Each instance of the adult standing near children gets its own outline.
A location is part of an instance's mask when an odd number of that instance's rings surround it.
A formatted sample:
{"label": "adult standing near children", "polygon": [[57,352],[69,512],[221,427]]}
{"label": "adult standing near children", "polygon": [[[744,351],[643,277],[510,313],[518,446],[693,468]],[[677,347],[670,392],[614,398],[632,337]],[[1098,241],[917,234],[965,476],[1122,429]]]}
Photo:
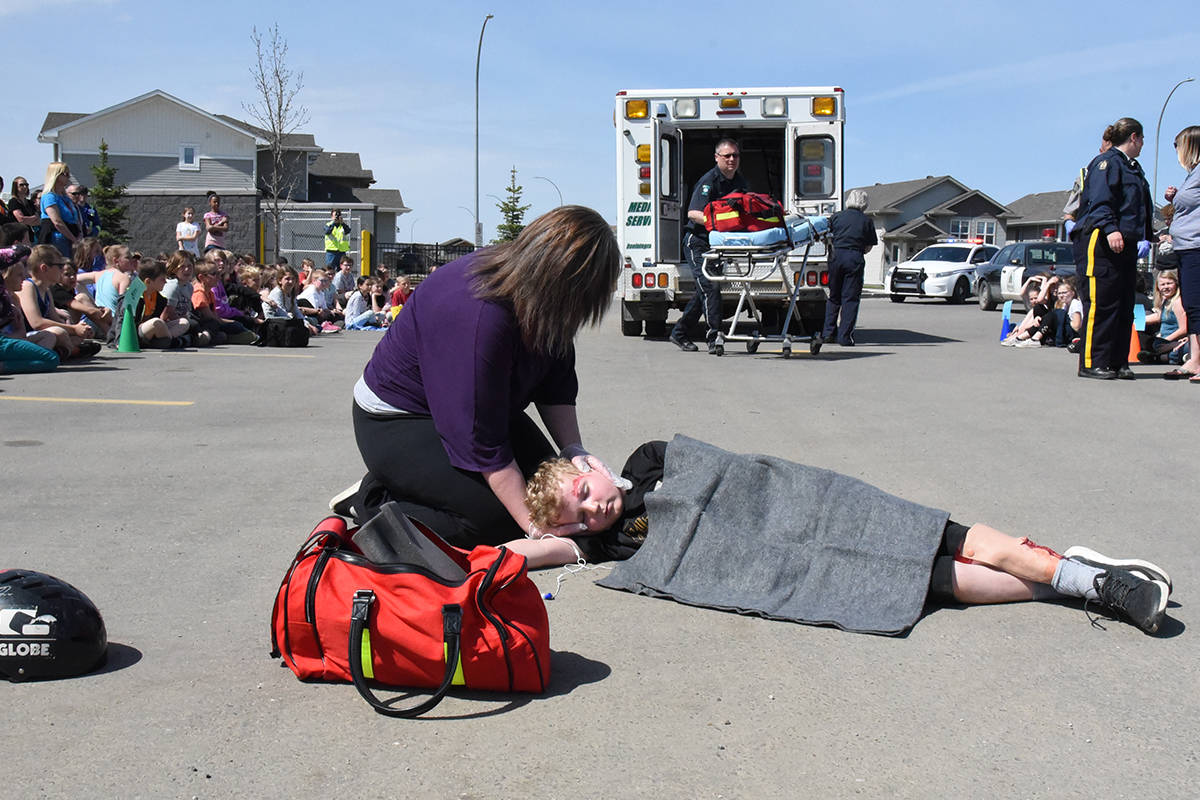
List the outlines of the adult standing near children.
{"label": "adult standing near children", "polygon": [[[498,544],[530,532],[530,517],[524,501],[525,480],[554,450],[524,409],[532,402],[561,452],[578,463],[608,470],[582,447],[575,405],[578,387],[573,339],[583,324],[599,322],[609,304],[620,270],[619,250],[608,224],[598,212],[579,206],[561,206],[532,222],[514,241],[483,249],[447,264],[425,280],[381,340],[354,389],[353,417],[356,440],[368,472],[349,504],[362,522],[383,502],[397,500],[403,512],[425,524],[455,545]],[[580,526],[570,525],[549,533],[579,533]]]}
{"label": "adult standing near children", "polygon": [[845,209],[832,215],[830,222],[830,234],[834,250],[830,263],[829,288],[823,332],[811,346],[812,353],[818,353],[823,342],[836,340],[839,345],[851,346],[855,344],[853,334],[856,323],[864,281],[865,255],[878,242],[874,224],[864,212],[869,203],[869,195],[863,189],[854,189],[847,196]]}
{"label": "adult standing near children", "polygon": [[721,138],[714,148],[715,166],[701,177],[693,190],[687,212],[689,227],[684,237],[684,253],[695,282],[695,292],[670,334],[670,340],[684,351],[696,351],[698,347],[689,339],[688,328],[697,321],[703,308],[707,329],[708,353],[716,355],[716,338],[721,322],[721,298],[719,289],[704,275],[702,269],[703,255],[709,248],[704,209],[709,202],[736,191],[749,191],[748,183],[740,172],[740,147],[734,139]]}
{"label": "adult standing near children", "polygon": [[21,176],[16,176],[13,181],[12,188],[12,194],[8,203],[9,212],[12,216],[14,221],[28,226],[32,229],[37,227],[39,223],[39,213],[37,205],[30,196],[30,187],[27,179]]}
{"label": "adult standing near children", "polygon": [[[51,162],[47,168],[42,195],[39,202],[40,214],[39,224],[43,229],[39,230],[39,241],[56,246],[61,254],[69,259],[74,244],[80,236],[79,216],[78,207],[66,191],[69,182],[69,167],[63,162]],[[46,230],[47,225],[52,229]]]}
{"label": "adult standing near children", "polygon": [[217,193],[209,191],[207,195],[209,211],[205,213],[203,218],[205,225],[206,232],[204,252],[206,253],[212,250],[225,250],[225,237],[229,229],[229,216],[220,209],[221,199]]}
{"label": "adult standing near children", "polygon": [[337,269],[343,256],[348,254],[351,229],[343,220],[341,209],[332,209],[329,223],[325,226],[324,235],[325,257],[325,267],[331,271]]}
{"label": "adult standing near children", "polygon": [[1080,296],[1083,303],[1083,330],[1078,371],[1080,377],[1107,380],[1116,378],[1133,379],[1134,374],[1128,365],[1128,344],[1133,321],[1136,280],[1137,242],[1151,238],[1152,212],[1150,190],[1137,158],[1144,144],[1143,126],[1133,118],[1121,118],[1108,129],[1113,146],[1093,159],[1087,169],[1076,226],[1071,230]]}
{"label": "adult standing near children", "polygon": [[1188,360],[1178,368],[1165,374],[1169,378],[1186,378],[1193,383],[1200,383],[1200,307],[1200,126],[1189,126],[1181,131],[1174,139],[1178,162],[1188,172],[1180,187],[1169,186],[1165,193],[1166,200],[1173,204],[1174,212],[1169,231],[1173,248],[1178,258],[1180,298],[1186,315],[1189,344]]}

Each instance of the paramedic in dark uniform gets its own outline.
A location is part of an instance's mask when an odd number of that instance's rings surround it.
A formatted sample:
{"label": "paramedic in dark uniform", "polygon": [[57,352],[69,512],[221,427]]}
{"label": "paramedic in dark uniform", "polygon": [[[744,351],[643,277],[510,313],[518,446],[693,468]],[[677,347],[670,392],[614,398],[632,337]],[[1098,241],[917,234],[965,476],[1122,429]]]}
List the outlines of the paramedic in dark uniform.
{"label": "paramedic in dark uniform", "polygon": [[707,326],[708,353],[715,354],[715,341],[721,322],[721,304],[720,291],[702,273],[702,255],[709,249],[708,236],[703,211],[708,202],[736,191],[748,192],[748,184],[738,170],[740,163],[740,148],[733,139],[723,138],[717,142],[715,149],[716,166],[701,177],[693,190],[687,213],[689,226],[684,238],[684,252],[696,284],[696,291],[670,335],[670,340],[683,350],[694,351],[698,349],[690,340],[687,331],[699,318],[702,303]]}
{"label": "paramedic in dark uniform", "polygon": [[1076,226],[1071,232],[1075,256],[1079,294],[1083,304],[1083,335],[1080,347],[1079,376],[1094,379],[1135,378],[1128,365],[1130,332],[1133,325],[1138,241],[1151,238],[1152,213],[1150,191],[1142,169],[1136,160],[1144,144],[1142,125],[1134,119],[1122,118],[1110,127],[1112,148],[1094,158],[1087,168]]}
{"label": "paramedic in dark uniform", "polygon": [[878,241],[873,221],[863,212],[870,202],[867,193],[860,189],[854,189],[847,196],[845,209],[832,215],[830,222],[830,237],[834,246],[830,263],[829,290],[823,331],[810,346],[811,352],[818,352],[823,342],[836,340],[841,346],[854,346],[853,336],[863,287],[865,264],[864,256]]}

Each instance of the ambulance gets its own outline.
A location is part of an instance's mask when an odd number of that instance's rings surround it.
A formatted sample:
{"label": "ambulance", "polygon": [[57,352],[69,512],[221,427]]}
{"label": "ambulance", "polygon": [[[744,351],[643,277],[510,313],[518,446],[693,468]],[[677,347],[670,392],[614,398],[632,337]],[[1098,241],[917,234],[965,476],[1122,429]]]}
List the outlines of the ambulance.
{"label": "ambulance", "polygon": [[[841,209],[843,186],[844,91],[837,87],[788,87],[784,88],[727,88],[618,91],[615,101],[617,180],[617,235],[624,261],[619,282],[623,335],[664,336],[669,309],[682,309],[697,290],[681,244],[687,228],[687,209],[694,184],[713,166],[716,141],[728,136],[740,143],[740,170],[752,190],[778,198],[791,215],[829,214]],[[807,252],[798,247],[788,255],[788,270],[802,286],[797,307],[808,332],[821,329],[828,276],[825,247],[818,241]],[[769,284],[755,288],[755,303],[763,313],[764,333],[779,333],[789,298],[780,276],[777,291]],[[737,289],[724,283],[722,306],[726,317],[734,311]]]}

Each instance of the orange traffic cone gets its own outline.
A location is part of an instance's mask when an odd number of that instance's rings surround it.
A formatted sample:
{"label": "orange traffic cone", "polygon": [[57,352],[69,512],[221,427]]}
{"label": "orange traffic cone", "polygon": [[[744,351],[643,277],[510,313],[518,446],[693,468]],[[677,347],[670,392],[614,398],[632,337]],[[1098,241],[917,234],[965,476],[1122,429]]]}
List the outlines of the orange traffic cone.
{"label": "orange traffic cone", "polygon": [[1141,352],[1141,346],[1136,326],[1131,326],[1131,339],[1128,360],[1131,363],[1138,363],[1138,353]]}

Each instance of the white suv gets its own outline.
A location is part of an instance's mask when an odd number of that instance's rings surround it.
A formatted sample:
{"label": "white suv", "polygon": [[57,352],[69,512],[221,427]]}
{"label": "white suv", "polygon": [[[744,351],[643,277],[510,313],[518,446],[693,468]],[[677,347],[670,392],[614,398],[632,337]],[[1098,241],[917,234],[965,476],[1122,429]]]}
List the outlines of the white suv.
{"label": "white suv", "polygon": [[971,295],[975,282],[975,269],[977,265],[985,263],[998,251],[998,247],[982,244],[979,240],[941,240],[921,250],[911,259],[889,269],[885,279],[885,286],[893,302],[903,302],[906,297],[942,297],[953,303],[962,303]]}

